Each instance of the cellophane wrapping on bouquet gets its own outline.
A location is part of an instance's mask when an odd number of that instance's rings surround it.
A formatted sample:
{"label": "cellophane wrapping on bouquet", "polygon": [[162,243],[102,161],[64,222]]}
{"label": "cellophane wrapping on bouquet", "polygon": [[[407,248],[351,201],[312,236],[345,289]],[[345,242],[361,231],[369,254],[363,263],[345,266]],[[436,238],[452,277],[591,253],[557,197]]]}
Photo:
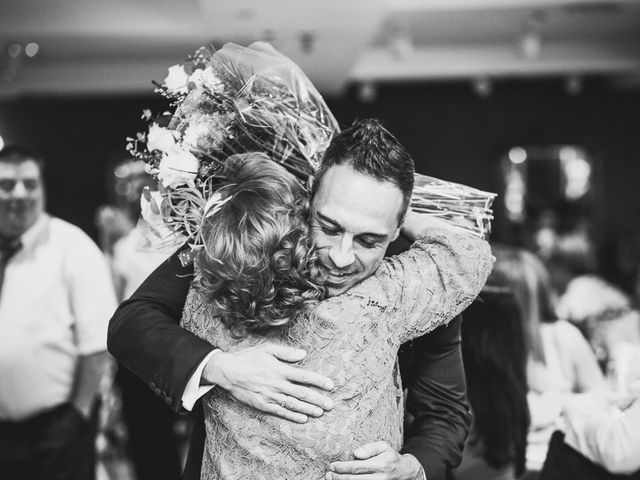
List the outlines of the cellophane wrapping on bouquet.
{"label": "cellophane wrapping on bouquet", "polygon": [[411,208],[416,212],[431,215],[466,230],[475,235],[486,238],[490,232],[493,217],[491,206],[497,194],[479,190],[468,186],[431,177],[420,174],[416,174],[411,204]]}
{"label": "cellophane wrapping on bouquet", "polygon": [[150,122],[148,131],[127,139],[130,153],[146,162],[148,172],[158,178],[158,192],[146,191],[141,200],[145,230],[151,246],[172,248],[187,241],[194,250],[202,244],[200,233],[205,205],[223,180],[225,160],[234,153],[262,152],[281,164],[305,183],[315,170],[332,137],[338,130],[338,124],[320,94],[296,64],[264,42],[256,42],[247,47],[229,43],[218,50],[208,47],[200,48],[182,64],[170,67],[168,77],[155,91],[169,99],[172,110],[155,116],[146,109],[142,116]]}

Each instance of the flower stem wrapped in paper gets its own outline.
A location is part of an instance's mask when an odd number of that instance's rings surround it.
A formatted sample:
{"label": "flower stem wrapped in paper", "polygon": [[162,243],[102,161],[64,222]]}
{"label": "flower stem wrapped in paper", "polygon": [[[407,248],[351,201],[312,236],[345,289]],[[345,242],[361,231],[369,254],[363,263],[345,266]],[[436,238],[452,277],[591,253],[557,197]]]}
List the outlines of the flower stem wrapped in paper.
{"label": "flower stem wrapped in paper", "polygon": [[497,194],[483,191],[460,184],[446,181],[416,173],[411,205],[413,211],[434,216],[466,230],[484,239],[490,232],[493,217],[491,206]]}
{"label": "flower stem wrapped in paper", "polygon": [[262,152],[281,164],[305,183],[315,170],[338,125],[321,96],[297,65],[264,42],[256,42],[247,47],[228,43],[218,51],[203,46],[183,64],[170,67],[168,78],[155,90],[169,99],[174,110],[154,118],[147,109],[142,116],[152,122],[147,133],[139,133],[136,138],[129,138],[128,150],[135,156],[146,161],[149,173],[158,177],[160,196],[144,195],[142,202],[153,244],[157,247],[174,247],[188,240],[193,249],[201,246],[200,227],[207,202],[224,179],[225,160],[234,153]]}

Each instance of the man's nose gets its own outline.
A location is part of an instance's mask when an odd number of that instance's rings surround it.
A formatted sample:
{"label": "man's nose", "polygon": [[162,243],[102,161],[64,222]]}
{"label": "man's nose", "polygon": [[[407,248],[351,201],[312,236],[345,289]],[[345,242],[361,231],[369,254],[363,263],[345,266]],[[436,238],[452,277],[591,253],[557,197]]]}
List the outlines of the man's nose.
{"label": "man's nose", "polygon": [[24,182],[18,181],[15,185],[11,193],[11,196],[15,198],[22,198],[26,197],[28,193],[27,189],[24,184]]}
{"label": "man's nose", "polygon": [[354,263],[355,257],[353,250],[353,240],[347,236],[344,236],[341,240],[330,249],[329,256],[336,268],[344,268]]}

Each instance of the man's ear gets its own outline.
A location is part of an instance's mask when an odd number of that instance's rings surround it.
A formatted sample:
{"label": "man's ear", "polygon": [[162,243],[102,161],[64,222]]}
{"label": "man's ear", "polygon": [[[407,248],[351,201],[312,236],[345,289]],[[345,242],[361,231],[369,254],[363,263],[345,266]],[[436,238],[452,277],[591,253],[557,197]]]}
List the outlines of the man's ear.
{"label": "man's ear", "polygon": [[398,227],[394,233],[394,234],[390,241],[391,242],[395,241],[399,236],[401,231],[401,227]]}

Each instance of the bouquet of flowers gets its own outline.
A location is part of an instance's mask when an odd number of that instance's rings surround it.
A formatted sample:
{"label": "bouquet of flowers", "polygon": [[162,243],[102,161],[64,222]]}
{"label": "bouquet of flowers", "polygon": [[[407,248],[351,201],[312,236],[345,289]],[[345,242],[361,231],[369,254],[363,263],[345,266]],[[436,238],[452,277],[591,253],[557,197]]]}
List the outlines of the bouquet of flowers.
{"label": "bouquet of flowers", "polygon": [[159,191],[146,191],[141,199],[143,216],[155,245],[175,246],[187,240],[193,249],[201,245],[200,230],[203,214],[215,200],[215,192],[224,176],[224,163],[232,153],[263,152],[289,170],[304,183],[314,172],[338,125],[321,96],[297,65],[264,42],[256,42],[247,47],[229,43],[218,50],[202,46],[182,64],[171,67],[168,76],[156,91],[169,99],[173,110],[154,117],[147,109],[142,114],[150,123],[148,131],[128,140],[127,150],[147,163],[147,171],[158,178]]}
{"label": "bouquet of flowers", "polygon": [[[216,191],[224,179],[224,166],[227,158],[235,153],[262,152],[295,174],[304,185],[314,173],[334,134],[338,132],[338,124],[319,93],[296,64],[264,42],[256,42],[247,47],[228,43],[219,50],[202,46],[182,64],[171,67],[163,84],[157,84],[156,91],[169,99],[173,111],[154,116],[146,109],[142,115],[150,124],[148,131],[128,140],[127,148],[132,155],[146,162],[147,171],[158,179],[157,191],[146,190],[141,199],[143,221],[140,225],[151,249],[173,249],[188,240],[192,251],[202,246],[201,229],[203,218],[220,207],[221,197]],[[418,175],[411,204],[415,211],[439,217],[484,237],[488,233],[492,217],[490,207],[495,195],[454,183]],[[190,251],[182,257],[184,263],[190,262]]]}
{"label": "bouquet of flowers", "polygon": [[410,205],[413,210],[420,213],[432,215],[468,231],[483,238],[489,234],[493,217],[491,206],[497,194],[479,190],[465,185],[446,181],[416,173],[413,193]]}

